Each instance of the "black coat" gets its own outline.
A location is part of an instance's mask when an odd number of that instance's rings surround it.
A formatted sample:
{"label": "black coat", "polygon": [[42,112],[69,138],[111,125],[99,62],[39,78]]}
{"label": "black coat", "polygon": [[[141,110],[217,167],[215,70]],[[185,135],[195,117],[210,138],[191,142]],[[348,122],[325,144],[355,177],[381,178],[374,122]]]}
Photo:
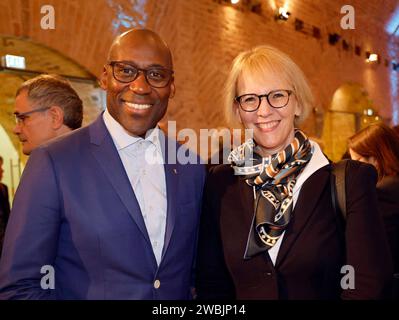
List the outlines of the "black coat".
{"label": "black coat", "polygon": [[8,189],[6,185],[2,183],[0,183],[0,254],[1,254],[5,229],[8,222],[10,211],[9,197],[8,193]]}
{"label": "black coat", "polygon": [[390,176],[388,177],[384,177],[377,185],[377,194],[379,206],[380,211],[382,215],[390,246],[393,259],[394,267],[394,272],[399,274],[399,176]]}
{"label": "black coat", "polygon": [[0,183],[0,217],[3,221],[5,225],[7,224],[10,212],[10,208],[9,199],[8,189],[6,185],[2,183]]}
{"label": "black coat", "polygon": [[[377,299],[389,294],[392,272],[392,264],[381,218],[378,212],[375,186],[377,177],[376,170],[371,166],[350,160],[347,178],[347,215],[346,222],[333,210],[330,184],[331,166],[327,165],[313,173],[303,184],[289,225],[288,225],[274,266],[268,254],[261,254],[248,260],[243,259],[248,233],[253,216],[253,190],[239,177],[234,175],[233,170],[227,165],[217,166],[211,170],[205,187],[202,218],[200,228],[198,249],[196,286],[199,299],[339,299]],[[342,277],[341,267],[347,264],[353,266],[355,273],[355,289],[342,290],[340,285]]]}

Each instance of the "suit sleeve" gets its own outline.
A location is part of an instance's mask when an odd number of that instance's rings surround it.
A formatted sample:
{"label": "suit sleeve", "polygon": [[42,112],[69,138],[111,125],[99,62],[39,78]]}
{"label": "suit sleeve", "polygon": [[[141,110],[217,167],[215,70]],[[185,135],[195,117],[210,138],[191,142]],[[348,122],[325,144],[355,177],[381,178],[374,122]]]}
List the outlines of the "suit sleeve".
{"label": "suit sleeve", "polygon": [[377,174],[375,170],[371,165],[361,164],[353,165],[352,163],[347,178],[347,209],[346,234],[346,244],[347,264],[354,268],[355,276],[355,289],[349,289],[343,290],[342,299],[379,299],[386,298],[389,293],[391,284],[393,271],[391,258],[381,216],[379,212],[376,194],[376,188]]}
{"label": "suit sleeve", "polygon": [[42,277],[51,274],[45,271],[41,272],[43,266],[54,266],[58,241],[58,233],[60,225],[60,201],[58,183],[53,164],[49,155],[45,149],[37,149],[32,154],[23,173],[21,181],[16,193],[6,232],[3,253],[0,263],[0,299],[51,299],[55,298],[56,283],[54,289],[42,289],[41,284]]}
{"label": "suit sleeve", "polygon": [[199,235],[197,263],[196,276],[196,282],[197,298],[201,300],[226,299],[235,299],[235,291],[233,282],[227,268],[224,257],[223,248],[220,232],[219,214],[213,202],[220,201],[217,192],[213,192],[217,187],[217,178],[211,170],[205,185],[202,208],[202,212],[200,224]]}

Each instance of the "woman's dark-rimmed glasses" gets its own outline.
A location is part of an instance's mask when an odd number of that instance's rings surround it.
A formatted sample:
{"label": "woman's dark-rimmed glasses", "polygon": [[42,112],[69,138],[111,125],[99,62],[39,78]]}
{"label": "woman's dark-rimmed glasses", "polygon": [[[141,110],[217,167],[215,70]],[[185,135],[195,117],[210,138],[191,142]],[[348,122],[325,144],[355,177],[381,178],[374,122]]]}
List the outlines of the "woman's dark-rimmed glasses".
{"label": "woman's dark-rimmed glasses", "polygon": [[243,111],[249,112],[253,112],[259,109],[261,103],[261,99],[265,96],[270,106],[277,109],[285,107],[288,104],[290,95],[294,92],[292,90],[280,89],[278,90],[273,90],[266,94],[261,95],[253,94],[246,94],[236,97],[235,100],[239,104]]}

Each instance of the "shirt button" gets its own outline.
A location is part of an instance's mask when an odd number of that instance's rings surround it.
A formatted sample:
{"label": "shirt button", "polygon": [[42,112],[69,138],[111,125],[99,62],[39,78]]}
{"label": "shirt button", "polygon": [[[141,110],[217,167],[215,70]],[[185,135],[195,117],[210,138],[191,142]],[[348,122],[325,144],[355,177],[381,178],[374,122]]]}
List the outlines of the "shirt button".
{"label": "shirt button", "polygon": [[271,272],[267,272],[266,274],[267,276],[271,276],[273,274]]}
{"label": "shirt button", "polygon": [[156,248],[158,244],[156,240],[153,244],[154,247]]}
{"label": "shirt button", "polygon": [[158,279],[154,281],[154,288],[157,289],[160,287],[160,282]]}

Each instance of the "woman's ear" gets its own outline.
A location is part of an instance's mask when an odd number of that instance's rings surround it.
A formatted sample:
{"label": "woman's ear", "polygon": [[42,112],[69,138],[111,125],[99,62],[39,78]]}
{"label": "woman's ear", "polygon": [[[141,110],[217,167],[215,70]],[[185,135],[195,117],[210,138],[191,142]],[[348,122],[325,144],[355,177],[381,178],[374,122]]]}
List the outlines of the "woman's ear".
{"label": "woman's ear", "polygon": [[241,124],[242,124],[241,116],[240,115],[239,108],[236,102],[235,101],[233,106],[234,110],[234,113],[237,121]]}
{"label": "woman's ear", "polygon": [[295,115],[296,117],[300,117],[302,113],[302,108],[296,99],[295,100]]}

